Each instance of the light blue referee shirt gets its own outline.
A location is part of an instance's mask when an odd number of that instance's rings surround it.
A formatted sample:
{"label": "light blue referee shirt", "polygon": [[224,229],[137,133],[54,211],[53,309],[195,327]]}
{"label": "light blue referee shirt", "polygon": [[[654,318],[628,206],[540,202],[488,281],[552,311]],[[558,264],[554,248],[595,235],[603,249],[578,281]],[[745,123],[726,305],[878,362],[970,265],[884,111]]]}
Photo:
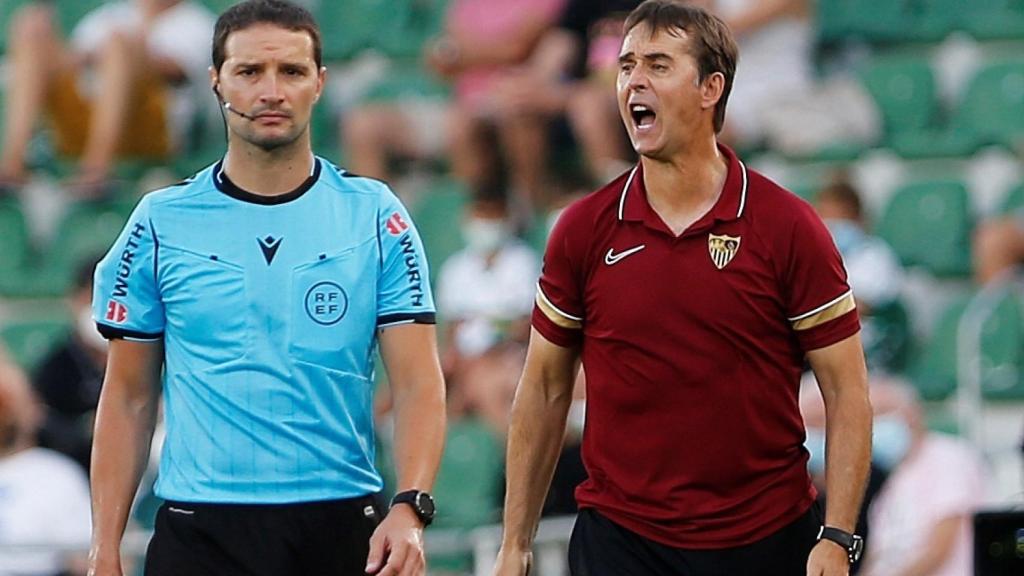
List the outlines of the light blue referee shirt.
{"label": "light blue referee shirt", "polygon": [[96,270],[93,309],[100,331],[109,338],[165,341],[164,395],[167,432],[155,492],[162,498],[178,501],[232,503],[289,503],[361,496],[381,490],[383,481],[375,469],[372,407],[374,354],[377,328],[404,323],[434,323],[435,311],[422,243],[404,207],[384,183],[343,172],[319,157],[308,180],[293,192],[273,197],[256,196],[233,185],[218,162],[184,183],[148,194],[139,203],[121,235]]}

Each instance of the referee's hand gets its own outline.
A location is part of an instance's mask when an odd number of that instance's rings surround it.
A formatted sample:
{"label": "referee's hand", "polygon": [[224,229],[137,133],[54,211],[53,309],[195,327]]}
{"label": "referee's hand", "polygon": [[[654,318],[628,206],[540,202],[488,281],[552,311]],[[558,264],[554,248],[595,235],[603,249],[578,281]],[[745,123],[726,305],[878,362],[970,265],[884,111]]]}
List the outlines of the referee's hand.
{"label": "referee's hand", "polygon": [[423,524],[409,505],[400,504],[391,508],[387,515],[374,532],[370,540],[370,549],[367,560],[366,573],[382,576],[421,576],[425,574],[425,562],[423,538]]}
{"label": "referee's hand", "polygon": [[507,550],[503,547],[499,552],[495,562],[493,576],[525,576],[529,574],[532,564],[532,552],[528,550],[526,551],[517,551]]}
{"label": "referee's hand", "polygon": [[123,571],[120,560],[120,554],[110,554],[104,555],[91,551],[89,556],[87,576],[123,576]]}

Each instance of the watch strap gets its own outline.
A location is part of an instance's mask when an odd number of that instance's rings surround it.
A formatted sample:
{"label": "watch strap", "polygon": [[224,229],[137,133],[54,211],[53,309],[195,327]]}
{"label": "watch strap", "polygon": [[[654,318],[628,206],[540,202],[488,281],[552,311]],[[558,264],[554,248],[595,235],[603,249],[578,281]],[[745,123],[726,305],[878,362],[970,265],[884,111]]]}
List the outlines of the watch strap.
{"label": "watch strap", "polygon": [[823,525],[819,530],[817,540],[819,541],[823,539],[832,541],[840,545],[847,551],[850,565],[858,561],[863,551],[863,537],[838,528]]}

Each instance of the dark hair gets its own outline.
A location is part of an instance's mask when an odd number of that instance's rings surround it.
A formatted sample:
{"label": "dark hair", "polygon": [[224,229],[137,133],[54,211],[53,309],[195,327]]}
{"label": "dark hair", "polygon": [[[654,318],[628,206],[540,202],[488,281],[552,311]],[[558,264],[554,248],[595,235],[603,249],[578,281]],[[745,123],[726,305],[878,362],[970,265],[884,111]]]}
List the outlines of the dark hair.
{"label": "dark hair", "polygon": [[319,69],[322,64],[322,46],[320,30],[311,13],[303,7],[284,0],[248,0],[231,6],[220,15],[215,26],[212,48],[212,61],[214,69],[219,72],[226,58],[225,49],[226,42],[231,33],[248,28],[257,24],[270,24],[294,31],[306,31],[313,41],[314,61]]}
{"label": "dark hair", "polygon": [[737,45],[727,25],[718,17],[700,8],[672,0],[646,0],[630,13],[625,22],[624,29],[627,33],[636,26],[646,23],[652,35],[660,31],[671,33],[675,31],[684,31],[692,37],[691,46],[692,54],[697,63],[701,82],[716,71],[722,73],[725,80],[722,94],[715,107],[714,122],[715,133],[720,132],[724,123],[726,106],[732,87],[739,55]]}

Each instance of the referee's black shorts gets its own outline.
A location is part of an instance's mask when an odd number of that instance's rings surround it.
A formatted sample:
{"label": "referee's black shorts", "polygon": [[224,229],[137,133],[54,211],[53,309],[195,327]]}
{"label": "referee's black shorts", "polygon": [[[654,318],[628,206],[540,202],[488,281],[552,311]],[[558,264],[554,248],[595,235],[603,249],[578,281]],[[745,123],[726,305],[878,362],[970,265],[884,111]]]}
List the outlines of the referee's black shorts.
{"label": "referee's black shorts", "polygon": [[158,510],[153,537],[149,544],[145,565],[145,576],[364,576],[370,537],[382,517],[380,506],[374,495],[352,499],[280,505],[197,504],[168,501]]}
{"label": "referee's black shorts", "polygon": [[570,572],[574,576],[804,576],[810,550],[814,547],[822,518],[819,506],[816,502],[803,516],[777,532],[757,542],[740,547],[710,550],[699,550],[675,548],[646,539],[614,523],[591,508],[580,509],[570,542],[569,553]]}

